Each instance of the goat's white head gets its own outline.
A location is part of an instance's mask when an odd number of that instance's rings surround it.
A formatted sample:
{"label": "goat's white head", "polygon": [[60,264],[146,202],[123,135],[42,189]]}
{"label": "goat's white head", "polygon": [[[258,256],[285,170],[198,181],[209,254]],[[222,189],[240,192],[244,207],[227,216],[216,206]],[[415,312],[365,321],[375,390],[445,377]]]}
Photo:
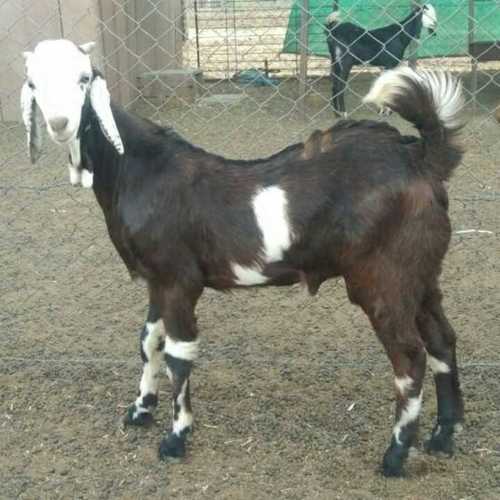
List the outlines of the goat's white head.
{"label": "goat's white head", "polygon": [[422,5],[422,26],[427,29],[428,29],[431,34],[435,34],[434,33],[437,27],[437,14],[435,8],[429,3]]}
{"label": "goat's white head", "polygon": [[77,157],[78,163],[72,162],[75,168],[79,167],[79,142],[78,138],[83,108],[88,97],[90,104],[98,118],[103,133],[119,154],[123,154],[123,145],[111,111],[109,93],[104,78],[94,75],[89,55],[95,44],[93,42],[78,46],[67,40],[47,40],[39,43],[32,52],[25,52],[26,72],[26,79],[21,92],[21,104],[24,122],[27,132],[30,155],[33,164],[40,156],[41,140],[40,124],[37,118],[37,111],[40,110],[51,138],[58,144],[68,146],[72,156]]}

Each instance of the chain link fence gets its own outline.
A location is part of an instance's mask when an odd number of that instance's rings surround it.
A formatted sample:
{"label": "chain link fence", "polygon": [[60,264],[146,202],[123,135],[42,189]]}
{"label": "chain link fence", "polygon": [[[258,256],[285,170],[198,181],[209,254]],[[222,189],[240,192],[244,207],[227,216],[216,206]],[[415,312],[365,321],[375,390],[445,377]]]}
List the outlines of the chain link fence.
{"label": "chain link fence", "polygon": [[[329,127],[335,120],[330,103],[331,92],[330,63],[326,50],[325,17],[334,9],[340,9],[348,20],[375,27],[400,20],[410,12],[411,2],[401,1],[225,0],[130,0],[38,1],[0,0],[0,56],[3,68],[0,82],[0,193],[2,328],[3,362],[18,357],[24,341],[13,350],[12,341],[20,342],[14,325],[23,320],[40,332],[57,320],[61,308],[84,303],[89,293],[106,294],[125,274],[108,240],[99,210],[90,192],[71,188],[66,174],[66,155],[45,140],[45,154],[37,167],[28,163],[24,131],[20,124],[19,95],[24,73],[22,51],[29,50],[41,39],[65,37],[80,43],[97,40],[94,62],[105,74],[113,97],[131,110],[176,129],[193,142],[217,153],[240,158],[264,156],[307,136],[313,129]],[[448,69],[463,78],[467,100],[464,144],[468,153],[450,186],[451,208],[455,233],[450,254],[459,254],[445,278],[448,282],[467,280],[480,286],[482,294],[498,293],[498,242],[500,203],[499,145],[500,63],[500,30],[491,27],[500,24],[500,1],[468,1],[435,2],[438,20],[435,40],[446,39],[450,53],[432,57],[424,50],[430,39],[426,31],[409,48],[405,56],[415,58],[417,67]],[[378,119],[373,111],[361,105],[361,99],[380,69],[369,66],[355,66],[347,84],[347,98],[349,117]],[[144,291],[135,294],[137,315],[142,315]],[[487,348],[480,357],[483,362],[498,362]],[[404,130],[410,130],[397,116],[389,119]],[[474,43],[478,27],[482,26],[480,42]],[[456,29],[456,16],[467,29]],[[498,336],[490,339],[499,352]],[[53,358],[42,345],[38,352]],[[450,50],[450,41],[456,40],[457,50]],[[95,283],[88,274],[100,276]],[[498,318],[498,308],[490,313]],[[472,53],[462,53],[465,46]]]}
{"label": "chain link fence", "polygon": [[[0,425],[5,446],[12,450],[0,465],[6,497],[39,497],[105,496],[140,497],[153,492],[164,499],[165,473],[147,453],[156,448],[157,433],[139,437],[148,444],[139,451],[135,434],[109,431],[133,397],[141,365],[134,336],[141,328],[147,301],[146,289],[132,283],[109,240],[101,212],[91,190],[69,186],[67,154],[44,139],[44,154],[36,166],[29,163],[24,129],[20,123],[19,95],[24,76],[23,53],[42,39],[66,37],[78,43],[97,41],[92,61],[104,73],[113,98],[132,111],[172,127],[194,143],[216,153],[241,159],[265,156],[336,122],[330,102],[332,86],[324,20],[336,8],[345,19],[371,29],[400,21],[410,12],[410,0],[0,0]],[[207,290],[198,308],[202,353],[194,388],[205,403],[196,406],[203,431],[197,434],[199,457],[208,457],[207,473],[197,461],[195,471],[207,483],[197,494],[198,476],[170,474],[192,498],[217,497],[211,486],[240,463],[242,450],[216,465],[225,449],[219,433],[234,431],[236,440],[253,432],[256,462],[264,468],[258,487],[240,474],[233,481],[245,494],[227,494],[227,498],[275,498],[280,490],[285,498],[308,498],[319,484],[328,498],[339,480],[349,492],[352,484],[365,482],[379,494],[365,497],[421,497],[422,476],[414,483],[377,483],[367,458],[386,436],[372,428],[386,429],[389,414],[380,410],[380,401],[389,399],[392,374],[363,314],[348,304],[341,281],[324,283],[320,295],[311,299],[293,288],[252,290],[228,296]],[[497,497],[499,480],[500,342],[499,328],[500,136],[500,1],[435,0],[438,25],[433,38],[424,30],[404,54],[420,68],[447,69],[462,77],[467,101],[463,137],[466,154],[448,188],[454,233],[442,274],[446,308],[459,336],[459,361],[470,423],[459,459],[446,467],[421,464],[422,470],[431,471],[435,497]],[[360,101],[381,69],[360,65],[353,68],[346,87],[348,117],[382,119]],[[272,462],[276,436],[290,465],[292,455],[299,464],[280,487],[267,469],[283,470],[283,461]],[[397,115],[387,119],[401,130],[414,133]],[[302,467],[309,461],[322,477],[304,475]],[[330,430],[337,420],[346,425],[346,434]],[[331,475],[331,444],[339,458]],[[297,418],[280,419],[279,411],[288,416],[292,404]],[[262,496],[262,486],[269,483],[271,494]],[[350,457],[357,446],[364,457]],[[360,462],[369,473],[359,477]],[[43,469],[43,462],[53,464],[54,471]],[[31,470],[40,461],[39,477]],[[298,496],[286,496],[291,491],[290,480]],[[248,471],[261,467],[249,462]]]}
{"label": "chain link fence", "polygon": [[[313,129],[329,127],[334,121],[331,105],[330,59],[310,53],[325,40],[305,38],[305,45],[297,44],[297,53],[283,53],[284,39],[290,32],[294,9],[298,9],[307,27],[320,25],[324,34],[324,16],[332,9],[325,3],[303,15],[306,2],[278,0],[152,1],[64,2],[60,1],[26,2],[8,0],[0,3],[2,64],[0,142],[0,176],[2,241],[1,245],[4,330],[14,332],[12,325],[19,317],[19,299],[35,312],[43,305],[45,313],[53,306],[43,302],[48,286],[58,287],[56,276],[62,268],[71,278],[64,283],[71,291],[65,292],[65,303],[84,293],[89,269],[99,269],[112,287],[115,274],[105,272],[112,265],[118,273],[121,268],[105,234],[100,213],[90,193],[70,188],[65,169],[65,154],[45,142],[46,153],[39,166],[32,167],[27,160],[24,132],[19,123],[19,91],[23,78],[23,50],[31,49],[38,40],[63,36],[80,43],[95,39],[99,44],[93,61],[105,72],[113,97],[132,110],[177,129],[191,140],[215,152],[237,157],[256,157],[271,153],[293,141],[306,137]],[[500,130],[495,115],[500,98],[500,61],[481,61],[497,45],[492,32],[490,45],[471,56],[428,58],[417,61],[418,67],[449,69],[463,77],[467,99],[465,135],[466,157],[449,189],[456,233],[451,252],[474,252],[473,263],[468,253],[464,253],[464,272],[498,277],[498,266],[491,256],[498,255],[498,243],[500,191],[498,162]],[[361,99],[379,70],[366,66],[356,66],[348,82],[348,106],[350,117],[376,117],[361,104]],[[380,11],[372,25],[395,19],[394,3],[404,15],[406,2],[372,2]],[[450,11],[448,1],[448,18],[438,14],[437,37],[447,37]],[[500,4],[491,1],[488,16],[500,19]],[[362,6],[366,2],[349,2],[351,21]],[[457,12],[464,12],[467,2],[456,2]],[[423,32],[419,44],[425,46],[428,35]],[[394,117],[395,124],[405,126]]]}

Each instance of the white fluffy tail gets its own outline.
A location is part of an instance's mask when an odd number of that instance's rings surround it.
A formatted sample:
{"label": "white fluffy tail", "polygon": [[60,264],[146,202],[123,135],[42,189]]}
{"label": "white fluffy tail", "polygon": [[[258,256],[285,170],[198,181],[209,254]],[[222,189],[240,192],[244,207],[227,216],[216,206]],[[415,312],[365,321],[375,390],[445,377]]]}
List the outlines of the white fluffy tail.
{"label": "white fluffy tail", "polygon": [[417,71],[405,66],[385,71],[373,84],[368,94],[364,97],[363,102],[374,104],[380,108],[389,108],[399,113],[398,104],[403,96],[413,94],[416,87],[428,94],[433,108],[443,126],[448,129],[456,128],[461,126],[459,114],[464,105],[464,101],[461,82],[448,72],[423,70]]}
{"label": "white fluffy tail", "polygon": [[459,147],[453,142],[461,128],[460,112],[464,105],[461,82],[448,72],[423,70],[418,72],[406,66],[402,66],[383,73],[373,84],[362,102],[374,104],[381,109],[388,108],[396,112],[409,122],[413,123],[420,133],[426,146],[426,154],[436,175],[442,179],[447,179],[460,160],[461,153]]}

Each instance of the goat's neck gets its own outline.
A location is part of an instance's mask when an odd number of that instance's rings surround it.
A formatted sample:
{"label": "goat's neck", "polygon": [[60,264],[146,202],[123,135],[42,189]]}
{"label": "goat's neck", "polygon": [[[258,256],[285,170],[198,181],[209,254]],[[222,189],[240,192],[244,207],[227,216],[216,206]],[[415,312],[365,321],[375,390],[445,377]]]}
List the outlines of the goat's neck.
{"label": "goat's neck", "polygon": [[422,27],[422,10],[417,11],[412,11],[406,18],[402,20],[400,24],[402,28],[401,36],[405,39],[406,46],[412,41],[419,38],[421,33]]}

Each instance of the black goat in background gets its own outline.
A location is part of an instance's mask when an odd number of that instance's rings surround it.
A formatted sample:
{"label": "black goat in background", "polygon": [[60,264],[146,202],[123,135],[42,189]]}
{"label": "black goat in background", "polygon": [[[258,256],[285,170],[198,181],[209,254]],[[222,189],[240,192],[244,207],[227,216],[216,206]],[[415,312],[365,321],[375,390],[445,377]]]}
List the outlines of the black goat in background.
{"label": "black goat in background", "polygon": [[435,31],[437,20],[435,9],[431,4],[426,4],[414,8],[410,14],[400,22],[372,30],[367,30],[355,24],[348,22],[340,22],[340,15],[338,11],[331,13],[326,20],[327,42],[331,58],[332,94],[332,105],[336,114],[346,116],[344,93],[351,69],[354,65],[367,64],[388,69],[396,67],[401,61],[410,42],[419,38],[423,27],[428,29],[432,35]]}

